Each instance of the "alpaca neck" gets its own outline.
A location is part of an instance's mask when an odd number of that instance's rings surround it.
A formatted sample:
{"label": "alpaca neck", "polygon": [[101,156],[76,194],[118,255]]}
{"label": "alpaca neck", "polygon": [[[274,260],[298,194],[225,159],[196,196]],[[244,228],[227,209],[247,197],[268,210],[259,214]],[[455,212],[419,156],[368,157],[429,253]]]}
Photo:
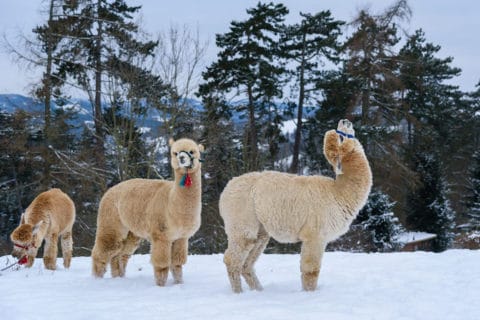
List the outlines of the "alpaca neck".
{"label": "alpaca neck", "polygon": [[344,163],[342,169],[344,174],[337,175],[335,183],[336,188],[346,205],[344,212],[351,217],[352,221],[355,218],[359,211],[366,201],[372,185],[372,173],[367,159],[363,154],[359,154],[349,163],[354,164]]}
{"label": "alpaca neck", "polygon": [[198,170],[188,172],[192,183],[190,186],[181,186],[180,182],[185,173],[183,170],[175,172],[175,177],[173,190],[173,196],[175,199],[177,204],[179,205],[183,204],[189,207],[196,203],[200,202],[201,194],[201,169],[196,169]]}

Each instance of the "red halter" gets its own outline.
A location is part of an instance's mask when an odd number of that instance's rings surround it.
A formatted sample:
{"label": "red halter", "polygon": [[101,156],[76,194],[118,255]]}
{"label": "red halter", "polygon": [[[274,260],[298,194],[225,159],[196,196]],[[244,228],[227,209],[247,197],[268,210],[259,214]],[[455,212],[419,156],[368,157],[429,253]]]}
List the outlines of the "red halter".
{"label": "red halter", "polygon": [[[30,246],[26,245],[28,246],[19,245],[21,244],[14,243],[14,246],[21,248],[25,250],[28,250],[30,247]],[[34,249],[35,247],[35,246],[32,242],[31,247],[33,247]]]}

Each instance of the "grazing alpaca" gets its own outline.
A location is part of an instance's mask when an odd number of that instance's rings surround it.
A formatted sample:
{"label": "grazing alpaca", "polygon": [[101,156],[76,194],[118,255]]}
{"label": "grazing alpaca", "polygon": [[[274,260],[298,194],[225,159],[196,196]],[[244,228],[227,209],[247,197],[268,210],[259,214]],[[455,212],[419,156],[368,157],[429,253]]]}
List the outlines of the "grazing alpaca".
{"label": "grazing alpaca", "polygon": [[199,228],[201,220],[201,173],[200,154],[204,147],[189,139],[182,139],[175,141],[170,138],[171,156],[171,164],[175,177],[174,181],[139,179],[128,180],[120,183],[107,191],[101,200],[98,213],[96,239],[92,254],[94,276],[101,277],[105,274],[107,263],[111,264],[111,273],[113,277],[123,277],[129,257],[133,254],[139,244],[141,238],[148,239],[151,244],[151,261],[153,265],[156,284],[163,287],[166,283],[169,267],[173,276],[175,283],[182,283],[182,266],[186,263],[188,251],[188,240]]}
{"label": "grazing alpaca", "polygon": [[244,277],[250,289],[263,290],[254,270],[254,264],[265,248],[271,236],[280,242],[302,242],[301,255],[301,263],[302,285],[304,290],[311,291],[316,289],[322,256],[327,243],[344,234],[366,201],[372,185],[372,176],[368,161],[361,145],[353,136],[354,131],[349,120],[341,120],[337,131],[333,130],[327,132],[324,139],[324,154],[337,173],[336,179],[322,176],[300,176],[272,171],[248,173],[233,179],[228,183],[221,195],[219,204],[220,214],[223,218],[228,239],[228,246],[224,258],[232,290],[237,293],[242,291],[240,274]]}
{"label": "grazing alpaca", "polygon": [[12,255],[17,258],[28,257],[27,268],[32,266],[38,250],[44,239],[45,241],[44,254],[43,258],[46,269],[52,270],[56,269],[57,248],[58,244],[58,237],[61,236],[61,244],[64,268],[69,268],[71,261],[73,248],[72,233],[72,229],[75,218],[75,207],[73,201],[64,193],[59,189],[54,188],[38,195],[28,207],[22,215],[20,225],[14,230],[10,236],[11,240],[14,244]]}

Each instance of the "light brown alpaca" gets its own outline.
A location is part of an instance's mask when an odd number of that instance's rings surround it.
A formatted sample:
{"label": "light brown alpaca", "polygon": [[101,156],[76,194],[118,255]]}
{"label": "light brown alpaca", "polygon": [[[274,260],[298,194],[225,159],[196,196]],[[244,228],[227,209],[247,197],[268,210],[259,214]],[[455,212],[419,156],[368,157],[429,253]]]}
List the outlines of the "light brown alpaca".
{"label": "light brown alpaca", "polygon": [[10,235],[11,240],[14,244],[12,255],[17,258],[28,257],[27,268],[32,266],[38,250],[44,239],[45,241],[44,254],[43,258],[46,269],[55,270],[56,266],[58,239],[59,235],[61,238],[61,244],[64,268],[69,268],[71,261],[73,248],[72,233],[72,229],[75,218],[75,207],[73,201],[64,193],[59,189],[54,188],[38,195],[28,207],[22,215],[20,224]]}
{"label": "light brown alpaca", "polygon": [[[228,183],[221,195],[219,205],[228,238],[228,247],[224,255],[224,260],[233,292],[242,292],[241,274],[251,289],[263,290],[254,270],[254,264],[267,245],[270,236],[281,242],[302,242],[301,253],[301,270],[302,286],[304,290],[311,291],[316,290],[323,252],[328,242],[335,239],[347,231],[351,223],[365,203],[372,185],[372,176],[369,164],[361,144],[354,138],[344,138],[334,130],[326,132],[324,140],[324,153],[330,164],[334,166],[337,179],[321,176],[300,176],[272,171],[248,173],[233,179]],[[351,123],[347,120],[340,120],[338,128],[347,136],[353,137],[354,132]]]}
{"label": "light brown alpaca", "polygon": [[[188,246],[188,240],[199,228],[201,220],[201,173],[200,154],[204,147],[189,139],[181,139],[174,142],[172,138],[170,142],[171,152],[171,164],[175,177],[174,181],[138,179],[134,179],[122,182],[107,191],[101,200],[98,213],[96,239],[92,254],[94,276],[103,278],[108,262],[111,266],[111,273],[113,277],[123,277],[129,257],[133,254],[137,247],[141,238],[147,239],[151,244],[151,261],[153,265],[156,284],[163,287],[166,283],[169,267],[173,276],[175,283],[182,283],[182,266],[187,262]],[[183,187],[180,182],[188,170],[189,177]]]}

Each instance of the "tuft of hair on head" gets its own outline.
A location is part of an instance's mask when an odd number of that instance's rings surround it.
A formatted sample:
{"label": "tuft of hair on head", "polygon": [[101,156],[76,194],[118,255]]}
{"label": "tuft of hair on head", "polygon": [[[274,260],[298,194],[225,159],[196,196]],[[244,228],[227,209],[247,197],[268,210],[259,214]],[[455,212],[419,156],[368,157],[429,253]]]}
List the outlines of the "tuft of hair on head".
{"label": "tuft of hair on head", "polygon": [[170,137],[168,142],[170,147],[172,146],[175,141],[172,137]]}

